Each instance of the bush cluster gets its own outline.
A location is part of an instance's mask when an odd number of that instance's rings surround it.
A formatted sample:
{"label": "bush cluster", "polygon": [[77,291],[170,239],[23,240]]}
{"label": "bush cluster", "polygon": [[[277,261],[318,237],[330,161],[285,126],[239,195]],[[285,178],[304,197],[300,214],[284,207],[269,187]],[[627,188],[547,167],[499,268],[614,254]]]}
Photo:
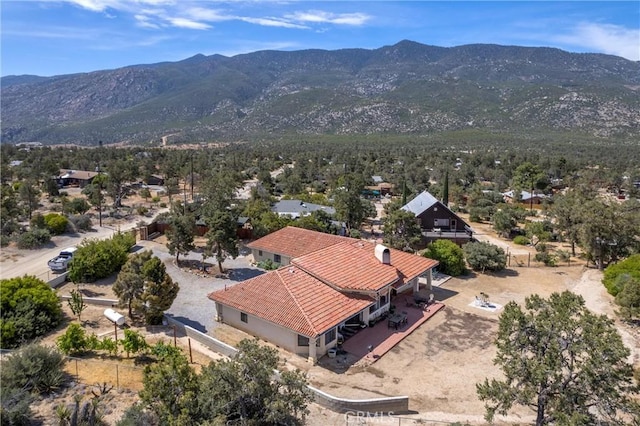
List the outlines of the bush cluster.
{"label": "bush cluster", "polygon": [[437,240],[429,244],[422,256],[436,260],[440,262],[439,270],[445,274],[452,276],[456,276],[464,274],[466,269],[463,249],[451,241],[442,239],[444,240]]}
{"label": "bush cluster", "polygon": [[479,270],[483,272],[487,270],[492,271],[498,271],[503,270],[506,266],[506,255],[503,249],[495,245],[485,242],[471,242],[466,244],[462,247],[466,260],[473,270]]}
{"label": "bush cluster", "polygon": [[0,316],[1,336],[0,347],[5,348],[13,348],[43,335],[57,326],[62,318],[61,303],[53,290],[41,280],[33,276],[26,276],[0,280]]}
{"label": "bush cluster", "polygon": [[68,219],[66,217],[56,213],[49,213],[44,216],[44,221],[46,229],[53,235],[59,235],[65,232],[69,223]]}
{"label": "bush cluster", "polygon": [[117,233],[111,239],[103,240],[92,239],[83,241],[74,256],[74,258],[69,268],[68,278],[74,282],[93,282],[99,279],[107,277],[116,272],[125,264],[128,258],[128,253],[130,249],[135,243],[135,237],[127,233]]}
{"label": "bush cluster", "polygon": [[519,245],[526,245],[530,244],[530,240],[525,236],[521,235],[517,235],[513,240],[513,243]]}
{"label": "bush cluster", "polygon": [[51,238],[51,233],[46,229],[38,228],[34,228],[30,230],[22,233],[17,237],[17,244],[18,248],[23,249],[36,249],[41,247],[50,242]]}
{"label": "bush cluster", "polygon": [[64,360],[61,354],[56,349],[32,344],[3,358],[0,370],[0,381],[2,385],[0,389],[0,416],[3,425],[30,425],[33,415],[30,406],[32,399],[32,393],[47,394],[61,387],[67,378],[63,370]]}

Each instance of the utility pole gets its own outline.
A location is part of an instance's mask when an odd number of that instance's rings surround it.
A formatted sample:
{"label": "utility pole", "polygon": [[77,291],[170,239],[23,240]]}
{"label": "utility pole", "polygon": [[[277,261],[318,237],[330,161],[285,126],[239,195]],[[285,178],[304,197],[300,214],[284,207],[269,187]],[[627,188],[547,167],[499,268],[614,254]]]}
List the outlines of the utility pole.
{"label": "utility pole", "polygon": [[99,226],[102,227],[102,181],[100,177],[101,175],[100,161],[100,157],[102,154],[102,149],[103,143],[101,139],[98,142],[99,147],[98,156],[98,164],[96,168],[98,175],[98,198],[99,206],[98,204],[99,216]]}
{"label": "utility pole", "polygon": [[191,168],[190,179],[191,188],[190,186],[191,192],[191,197],[192,203],[194,200],[194,177],[193,172],[194,174],[193,167],[193,157],[194,153],[192,150],[190,157],[190,164]]}

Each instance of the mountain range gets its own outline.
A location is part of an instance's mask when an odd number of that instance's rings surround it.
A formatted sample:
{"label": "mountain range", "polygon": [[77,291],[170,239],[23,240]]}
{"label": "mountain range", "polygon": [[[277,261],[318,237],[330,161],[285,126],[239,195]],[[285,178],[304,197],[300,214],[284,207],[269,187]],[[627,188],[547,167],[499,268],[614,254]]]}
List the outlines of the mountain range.
{"label": "mountain range", "polygon": [[640,134],[640,63],[609,55],[572,53],[552,48],[476,44],[444,48],[404,40],[394,45],[371,49],[262,51],[230,57],[197,55],[182,61],[130,66],[117,69],[49,77],[29,76],[5,76],[0,81],[1,89],[2,143],[39,142],[46,144],[69,143],[94,146],[100,141],[107,143],[139,143],[225,141],[260,139],[284,135],[333,134],[421,134],[469,129],[482,129],[505,133],[571,132],[608,140],[637,139]]}

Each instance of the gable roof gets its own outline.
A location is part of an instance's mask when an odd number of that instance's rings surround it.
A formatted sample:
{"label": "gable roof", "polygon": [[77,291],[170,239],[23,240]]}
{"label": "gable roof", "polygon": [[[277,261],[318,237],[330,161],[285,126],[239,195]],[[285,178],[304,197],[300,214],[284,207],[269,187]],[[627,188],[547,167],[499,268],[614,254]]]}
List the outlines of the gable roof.
{"label": "gable roof", "polygon": [[63,179],[89,180],[100,174],[97,172],[78,170],[64,169],[60,169],[60,174],[59,179]]}
{"label": "gable roof", "polygon": [[286,266],[279,269],[239,283],[225,290],[219,290],[208,295],[210,299],[229,306],[292,330],[304,336],[313,337],[320,335],[332,327],[358,313],[373,303],[372,299],[368,297],[343,294],[294,266]]}
{"label": "gable roof", "polygon": [[290,257],[298,257],[327,247],[341,242],[351,240],[350,238],[308,230],[306,229],[289,226],[265,236],[248,244],[247,247],[254,249],[261,250]]}
{"label": "gable roof", "polygon": [[412,212],[417,216],[421,214],[439,202],[433,195],[426,191],[424,191],[421,193],[402,207],[403,210]]}
{"label": "gable roof", "polygon": [[306,215],[319,210],[323,211],[330,215],[335,215],[335,208],[312,203],[307,203],[300,200],[280,200],[272,206],[272,210],[280,215],[289,215],[294,218]]}
{"label": "gable roof", "polygon": [[[529,200],[533,197],[533,198],[550,198],[548,195],[540,193],[536,193],[534,192],[532,197],[530,192],[526,191],[522,190],[524,191],[520,191],[520,200],[525,201],[525,200]],[[516,191],[512,190],[502,193],[503,196],[514,199],[516,195]]]}

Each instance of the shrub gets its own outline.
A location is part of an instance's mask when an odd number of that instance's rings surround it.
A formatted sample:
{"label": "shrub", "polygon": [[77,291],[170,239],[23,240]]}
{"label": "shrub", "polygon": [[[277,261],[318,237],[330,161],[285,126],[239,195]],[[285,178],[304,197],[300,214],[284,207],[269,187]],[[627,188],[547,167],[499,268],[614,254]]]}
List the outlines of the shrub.
{"label": "shrub", "polygon": [[53,290],[41,280],[33,276],[26,276],[0,280],[0,324],[2,331],[2,337],[0,343],[1,348],[12,348],[41,336],[53,329],[59,324],[62,318],[61,303]]}
{"label": "shrub", "polygon": [[462,247],[466,260],[473,270],[479,270],[483,272],[487,270],[494,271],[498,271],[503,270],[506,266],[506,255],[503,249],[495,245],[485,242],[471,242],[466,244]]}
{"label": "shrub", "polygon": [[556,253],[557,257],[559,261],[564,263],[570,261],[571,255],[569,251],[563,250],[557,250]]}
{"label": "shrub", "polygon": [[124,338],[119,342],[122,346],[123,350],[127,353],[128,358],[130,354],[134,354],[145,351],[148,349],[148,345],[144,337],[141,333],[128,329],[124,329]]}
{"label": "shrub", "polygon": [[83,198],[74,198],[67,203],[66,209],[68,212],[83,215],[88,211],[89,211],[91,207],[89,203]]}
{"label": "shrub", "polygon": [[629,321],[640,317],[640,279],[635,278],[627,274],[621,275],[616,279],[616,285],[621,288],[615,298],[616,304],[621,307],[619,314],[621,315],[623,319]]}
{"label": "shrub", "polygon": [[18,248],[23,249],[34,249],[39,248],[47,243],[51,240],[51,236],[48,230],[39,228],[35,228],[30,230],[19,235],[17,241]]}
{"label": "shrub", "polygon": [[519,235],[513,239],[513,243],[519,245],[526,245],[530,244],[530,240],[525,236]]}
{"label": "shrub", "polygon": [[269,270],[274,270],[279,268],[281,264],[273,262],[270,258],[265,260],[257,263],[257,266],[262,269]]}
{"label": "shrub", "polygon": [[159,205],[160,208],[166,208],[167,206],[166,202],[161,202]]}
{"label": "shrub", "polygon": [[50,213],[46,215],[45,214],[44,219],[45,225],[51,234],[55,235],[59,235],[65,232],[69,223],[67,218],[59,214],[54,213]]}
{"label": "shrub", "polygon": [[15,426],[28,426],[32,424],[30,420],[34,417],[30,407],[32,399],[31,395],[25,390],[17,388],[14,388],[3,385],[0,389],[0,417],[2,420],[2,425]]}
{"label": "shrub", "polygon": [[129,426],[148,425],[152,425],[159,424],[159,420],[153,412],[146,410],[142,403],[137,403],[127,408],[122,417],[116,424],[116,426]]}
{"label": "shrub", "polygon": [[45,217],[40,213],[36,212],[32,217],[30,221],[30,225],[32,229],[38,228],[42,229],[45,229],[46,227]]}
{"label": "shrub", "polygon": [[107,352],[108,354],[113,356],[117,355],[118,350],[117,349],[117,342],[113,339],[107,336],[105,336],[99,343],[97,346],[97,349],[100,350]]}
{"label": "shrub", "polygon": [[536,253],[536,254],[534,258],[536,261],[541,262],[545,264],[545,266],[556,266],[556,257],[547,251],[543,251]]}
{"label": "shrub", "polygon": [[349,235],[351,238],[360,239],[362,238],[361,233],[359,230],[355,229],[351,229]]}
{"label": "shrub", "polygon": [[147,214],[149,210],[147,207],[140,205],[139,204],[136,208],[136,213],[141,216],[143,216]]}
{"label": "shrub", "polygon": [[88,231],[92,229],[92,221],[90,216],[83,214],[78,215],[73,215],[69,217],[69,220],[76,231]]}
{"label": "shrub", "polygon": [[117,233],[111,239],[105,240],[100,240],[94,239],[84,240],[76,252],[69,268],[68,278],[73,282],[77,283],[82,282],[93,282],[101,278],[105,278],[118,271],[127,262],[129,249],[135,244],[135,237],[129,233]]}
{"label": "shrub", "polygon": [[90,349],[90,342],[86,335],[86,331],[77,323],[71,323],[63,335],[59,336],[56,340],[57,347],[66,355],[81,354]]}
{"label": "shrub", "polygon": [[9,236],[5,235],[0,235],[0,247],[6,247],[10,244],[11,240],[11,239]]}
{"label": "shrub", "polygon": [[619,277],[627,274],[636,279],[640,279],[640,254],[636,254],[616,264],[608,266],[605,270],[604,273],[603,283],[611,295],[616,296],[622,289],[622,281],[617,280]]}
{"label": "shrub", "polygon": [[47,394],[59,388],[65,382],[65,375],[63,371],[64,361],[62,354],[54,348],[33,344],[26,346],[3,359],[0,374],[3,387],[13,388],[36,392],[42,394]]}
{"label": "shrub", "polygon": [[440,262],[439,270],[448,275],[453,276],[457,276],[463,274],[466,268],[465,267],[464,252],[458,245],[451,241],[447,240],[438,240],[429,244],[422,256],[437,260]]}

